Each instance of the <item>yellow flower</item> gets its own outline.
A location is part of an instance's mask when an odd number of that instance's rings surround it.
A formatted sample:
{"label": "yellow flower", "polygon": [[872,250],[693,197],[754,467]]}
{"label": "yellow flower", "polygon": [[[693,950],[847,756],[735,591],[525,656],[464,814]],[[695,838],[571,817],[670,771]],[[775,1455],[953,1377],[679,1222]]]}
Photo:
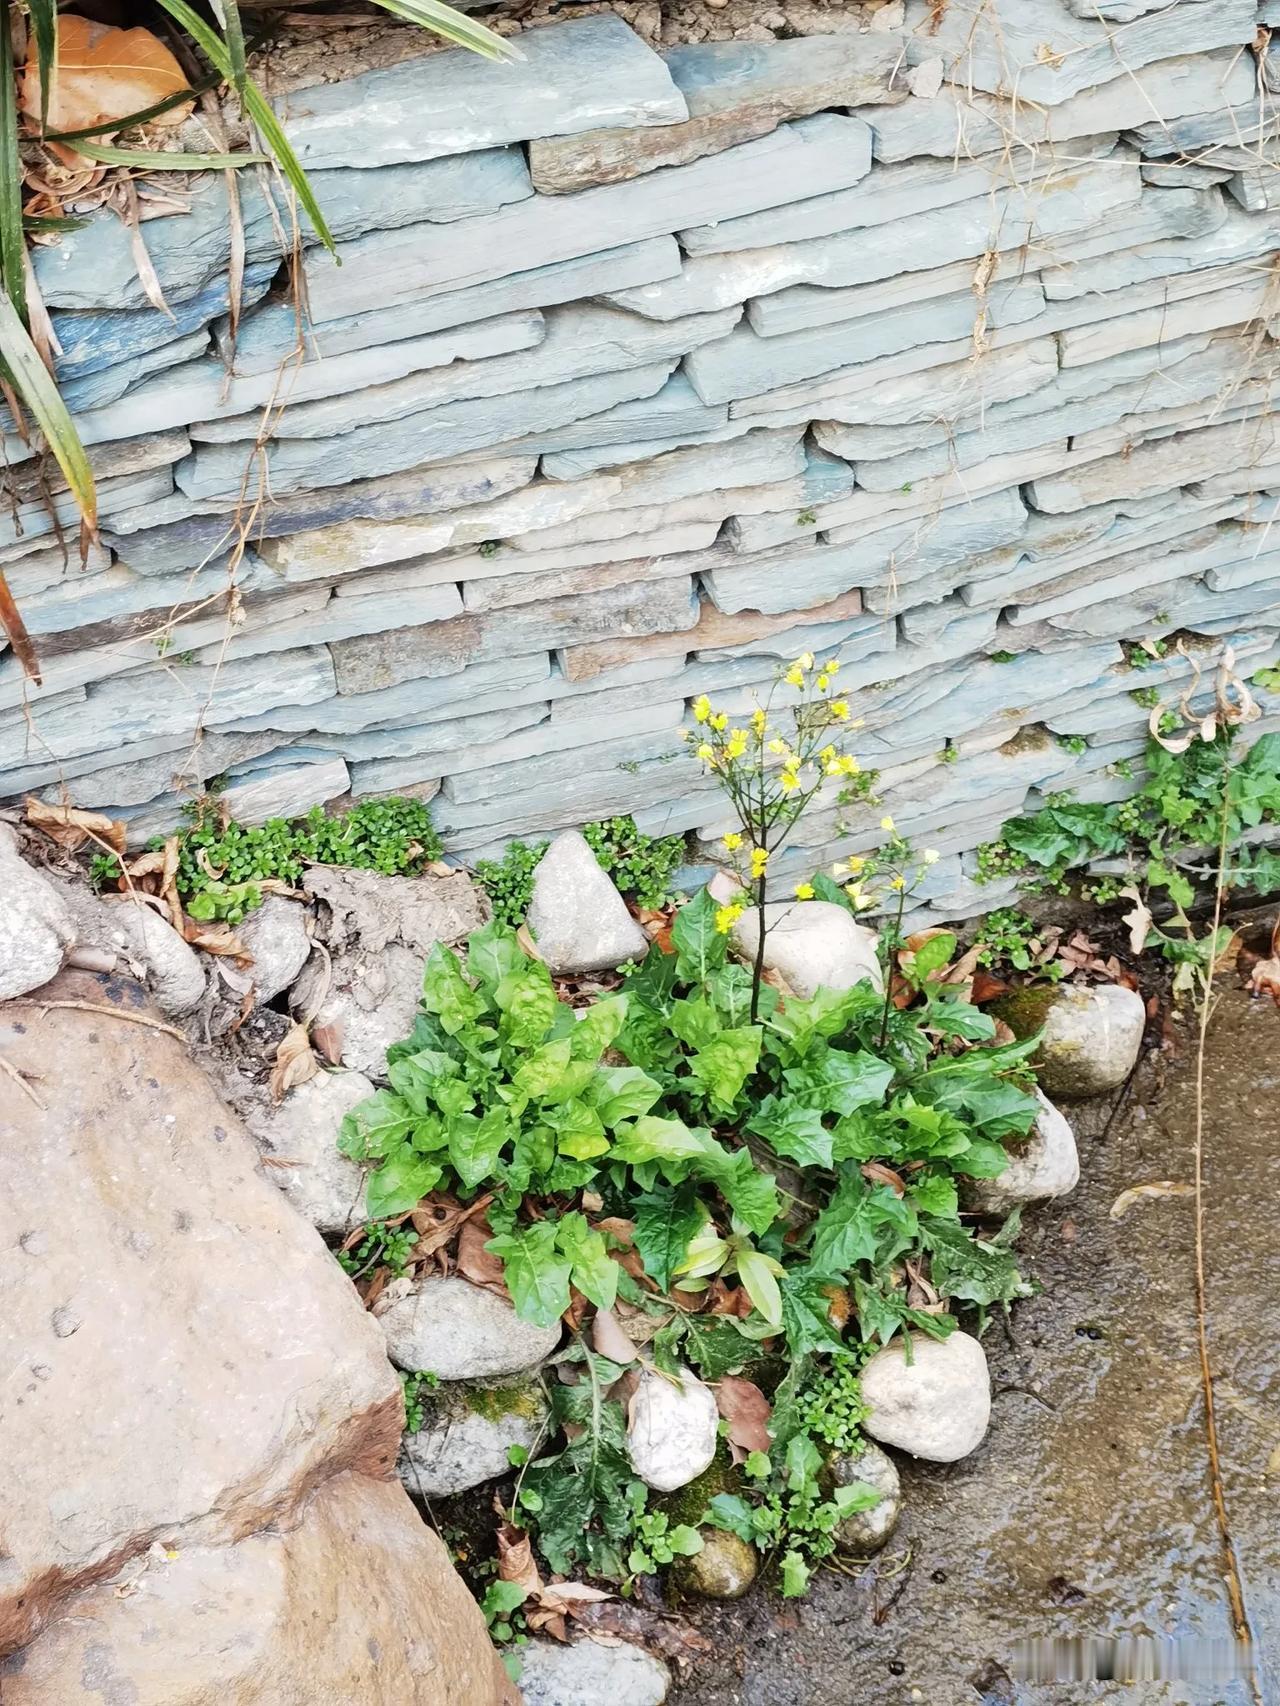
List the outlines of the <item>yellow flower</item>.
{"label": "yellow flower", "polygon": [[838,761],[840,772],[848,776],[858,775],[860,768],[858,761],[853,756],[845,754]]}
{"label": "yellow flower", "polygon": [[802,901],[813,899],[815,895],[815,890],[812,884],[807,882],[802,882],[795,886],[794,891],[795,897]]}
{"label": "yellow flower", "polygon": [[776,737],[769,741],[766,750],[772,754],[784,756],[789,755],[789,749],[786,743],[780,738]]}
{"label": "yellow flower", "polygon": [[809,670],[813,669],[815,661],[814,656],[811,652],[807,652],[799,657],[796,661],[796,665],[803,670]]}
{"label": "yellow flower", "polygon": [[880,820],[880,828],[887,833],[891,834],[895,833],[895,827],[894,822],[891,816],[887,815]]}
{"label": "yellow flower", "polygon": [[850,856],[846,863],[849,874],[856,876],[864,869],[865,863],[864,859],[858,856]]}
{"label": "yellow flower", "polygon": [[930,866],[937,863],[940,856],[938,851],[934,849],[926,849],[923,853],[923,860],[925,864]]}
{"label": "yellow flower", "polygon": [[826,764],[830,764],[835,760],[837,755],[834,745],[829,744],[819,751],[819,758]]}
{"label": "yellow flower", "polygon": [[855,882],[852,882],[846,885],[844,892],[856,907],[863,904],[863,894],[861,885]]}
{"label": "yellow flower", "polygon": [[803,673],[799,665],[793,665],[785,674],[784,679],[787,683],[798,689],[803,688],[804,682]]}
{"label": "yellow flower", "polygon": [[692,712],[696,722],[705,723],[711,715],[711,708],[709,700],[705,694],[695,699],[692,708]]}
{"label": "yellow flower", "polygon": [[764,874],[769,862],[770,856],[768,851],[758,847],[751,850],[751,876],[757,879]]}
{"label": "yellow flower", "polygon": [[746,751],[748,738],[745,729],[736,728],[731,731],[726,750],[728,758],[734,760],[742,757]]}
{"label": "yellow flower", "polygon": [[696,756],[705,762],[709,763],[714,762],[714,750],[710,745],[704,742],[697,747],[696,752]]}
{"label": "yellow flower", "polygon": [[896,891],[901,891],[905,886],[905,880],[901,874],[896,874],[890,881],[889,886]]}
{"label": "yellow flower", "polygon": [[724,835],[723,840],[723,844],[726,849],[731,852],[735,851],[742,846],[742,835],[738,832],[731,832]]}
{"label": "yellow flower", "polygon": [[829,676],[825,673],[820,673],[817,679],[817,685],[820,691],[825,692],[828,688],[830,684]]}
{"label": "yellow flower", "polygon": [[799,787],[799,779],[796,773],[790,770],[785,770],[779,778],[779,783],[784,793],[789,793]]}
{"label": "yellow flower", "polygon": [[848,721],[850,714],[849,703],[845,700],[836,700],[831,702],[829,708],[833,716],[840,721]]}
{"label": "yellow flower", "polygon": [[837,673],[841,666],[839,660],[832,659],[827,661],[823,667],[826,674],[833,676]]}
{"label": "yellow flower", "polygon": [[722,732],[727,726],[728,720],[727,713],[712,714],[708,720],[711,727],[718,732]]}
{"label": "yellow flower", "polygon": [[715,926],[718,933],[727,934],[745,909],[742,903],[732,903],[718,908],[715,917]]}
{"label": "yellow flower", "polygon": [[752,729],[759,738],[765,733],[767,720],[765,711],[761,708],[757,708],[751,719]]}

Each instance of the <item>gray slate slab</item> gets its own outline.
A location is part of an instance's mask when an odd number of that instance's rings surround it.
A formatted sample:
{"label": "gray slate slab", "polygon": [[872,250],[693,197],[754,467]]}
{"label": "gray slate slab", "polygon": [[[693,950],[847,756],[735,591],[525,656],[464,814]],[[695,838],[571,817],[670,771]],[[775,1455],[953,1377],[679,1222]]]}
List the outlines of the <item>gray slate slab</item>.
{"label": "gray slate slab", "polygon": [[[437,224],[474,218],[531,195],[532,188],[521,150],[503,149],[438,161],[384,168],[374,178],[358,170],[317,171],[309,175],[315,195],[336,242],[345,243],[365,233],[424,223]],[[33,266],[45,303],[52,308],[95,309],[142,309],[149,304],[137,275],[128,227],[112,213],[93,214],[83,229],[62,235],[56,245],[33,250]],[[225,272],[230,253],[227,193],[222,175],[194,177],[191,211],[143,222],[142,231],[153,266],[171,308],[189,298]],[[283,191],[245,173],[239,184],[248,263],[283,261],[279,232],[293,230],[292,215]],[[304,246],[318,240],[299,210],[300,237]]]}
{"label": "gray slate slab", "polygon": [[340,642],[331,649],[340,693],[365,693],[412,679],[452,674],[466,665],[536,648],[586,643],[606,635],[627,636],[676,631],[694,626],[699,606],[688,582],[662,581],[644,587],[551,601],[542,605],[524,607],[515,615],[469,616],[423,628],[404,628],[369,638]]}
{"label": "gray slate slab", "polygon": [[[674,276],[680,269],[680,253],[673,239],[661,237],[511,275],[477,287],[315,324],[306,321],[301,334],[310,357],[329,357],[412,338],[514,312],[571,301]],[[234,347],[234,371],[241,376],[272,371],[296,348],[299,335],[297,309],[288,299],[274,298],[243,318]],[[225,322],[214,329],[220,345],[225,341]]]}
{"label": "gray slate slab", "polygon": [[539,136],[560,136],[616,124],[629,127],[667,124],[687,117],[686,106],[661,59],[617,16],[605,13],[525,31],[518,38],[519,61],[495,63],[463,48],[438,52],[339,82],[297,91],[276,101],[277,113],[305,168],[380,168],[393,164],[468,153]]}
{"label": "gray slate slab", "polygon": [[827,113],[781,127],[770,135],[689,165],[664,169],[634,181],[512,207],[468,221],[447,233],[424,223],[402,233],[377,232],[345,246],[341,268],[309,252],[303,263],[313,318],[326,320],[485,283],[506,276],[517,257],[524,271],[669,233],[689,224],[733,217],[788,202],[798,181],[818,194],[856,183],[870,167],[870,132],[861,121]]}
{"label": "gray slate slab", "polygon": [[[463,401],[387,423],[356,427],[337,438],[276,440],[256,462],[249,480],[249,497],[256,496],[262,479],[261,461],[268,462],[271,493],[287,494],[364,479],[454,457],[465,451],[484,449],[520,433],[558,427],[622,401],[656,393],[665,382],[674,363],[664,362],[610,374],[603,374],[508,396]],[[179,488],[193,496],[234,501],[245,479],[246,445],[201,445],[175,471]]]}
{"label": "gray slate slab", "polygon": [[[709,404],[734,401],[859,363],[973,334],[978,308],[971,292],[852,321],[819,324],[783,335],[763,337],[750,325],[740,326],[728,336],[690,353],[683,367],[697,393]],[[1016,324],[1034,319],[1043,307],[1043,295],[1036,280],[999,287],[991,292],[993,324]]]}
{"label": "gray slate slab", "polygon": [[761,43],[739,40],[679,44],[665,53],[668,70],[688,105],[688,120],[642,130],[616,127],[530,142],[529,159],[535,190],[554,194],[634,178],[661,167],[683,164],[769,133],[782,122],[828,109],[843,109],[905,98],[905,88],[893,89],[892,74],[901,61],[900,45],[889,39],[810,36]]}
{"label": "gray slate slab", "polygon": [[[355,421],[364,426],[400,419],[455,402],[506,395],[667,360],[674,362],[686,352],[728,334],[740,316],[736,308],[662,325],[605,305],[584,303],[509,316],[368,352],[356,352],[315,364],[317,374],[326,374],[327,396],[285,402],[275,415],[275,435],[284,440],[325,438],[345,433]],[[338,376],[356,375],[362,364],[372,381],[382,363],[402,350],[407,364],[418,346],[441,350],[439,362],[381,383],[347,384],[334,390]],[[232,442],[258,436],[259,417],[221,417],[197,422],[192,437],[201,442]],[[480,359],[463,359],[472,345]]]}
{"label": "gray slate slab", "polygon": [[[537,470],[533,458],[505,458],[440,466],[355,481],[328,491],[284,497],[274,493],[268,520],[250,529],[251,542],[261,544],[267,531],[271,540],[359,520],[390,520],[441,513],[493,500],[528,485]],[[103,537],[138,574],[169,574],[193,568],[228,550],[236,535],[233,511],[212,515],[191,515],[162,525],[146,526],[148,510],[130,511],[125,519],[138,525],[126,533],[106,527]]]}
{"label": "gray slate slab", "polygon": [[948,79],[960,86],[994,92],[1016,91],[1020,100],[1054,106],[1094,85],[1107,83],[1125,70],[1136,71],[1150,62],[1250,43],[1257,25],[1254,0],[1183,0],[1135,19],[1120,31],[1096,10],[1085,16],[1064,14],[1061,0],[1017,0],[1016,7],[1001,7],[997,17],[985,0],[951,0],[940,18],[930,0],[907,0],[908,53],[914,62],[943,58]]}

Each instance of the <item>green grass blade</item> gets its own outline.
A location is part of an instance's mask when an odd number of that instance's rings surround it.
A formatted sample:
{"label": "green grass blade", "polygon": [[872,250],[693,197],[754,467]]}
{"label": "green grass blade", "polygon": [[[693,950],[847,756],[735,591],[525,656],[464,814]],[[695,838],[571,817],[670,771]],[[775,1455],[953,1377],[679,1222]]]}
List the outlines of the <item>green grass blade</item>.
{"label": "green grass blade", "polygon": [[0,294],[0,359],[17,395],[27,407],[46,440],[88,525],[96,529],[97,517],[96,491],[92,470],[69,413],[50,374],[39,355],[11,300]]}
{"label": "green grass blade", "polygon": [[[336,246],[307,177],[273,111],[255,84],[246,80],[244,99],[246,111],[272,153],[306,213],[316,234],[329,251],[336,254]],[[226,44],[207,23],[183,0],[158,0],[162,7],[192,38],[226,80],[232,77],[231,58]]]}
{"label": "green grass blade", "polygon": [[91,222],[86,218],[71,218],[48,216],[23,215],[23,225],[25,230],[34,233],[66,233],[86,229]]}
{"label": "green grass blade", "polygon": [[269,156],[259,153],[209,154],[169,153],[78,142],[70,145],[77,153],[96,163],[144,167],[164,171],[198,171],[220,169],[233,169],[266,162]]}
{"label": "green grass blade", "polygon": [[243,106],[246,88],[246,54],[244,34],[237,0],[210,0],[210,5],[223,29],[231,68],[231,80]]}
{"label": "green grass blade", "polygon": [[10,0],[0,2],[0,286],[13,305],[22,325],[27,322],[24,264],[25,241],[22,218],[22,170],[18,144],[17,87],[12,55]]}
{"label": "green grass blade", "polygon": [[37,64],[40,86],[40,115],[42,132],[47,120],[49,99],[56,66],[57,26],[57,0],[28,0],[28,10],[37,51]]}
{"label": "green grass blade", "polygon": [[523,53],[513,41],[498,35],[488,27],[460,12],[442,0],[374,0],[383,10],[427,29],[447,40],[490,59],[511,61],[524,58]]}

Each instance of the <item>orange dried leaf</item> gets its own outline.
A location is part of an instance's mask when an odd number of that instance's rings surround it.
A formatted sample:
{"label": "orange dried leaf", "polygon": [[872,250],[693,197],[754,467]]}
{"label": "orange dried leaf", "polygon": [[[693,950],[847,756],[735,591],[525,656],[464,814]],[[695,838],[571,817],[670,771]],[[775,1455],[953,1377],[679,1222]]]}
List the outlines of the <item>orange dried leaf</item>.
{"label": "orange dried leaf", "polygon": [[[59,19],[57,66],[49,96],[47,124],[51,130],[76,130],[124,119],[186,89],[188,81],[175,57],[153,32],[143,28],[121,29],[65,13]],[[34,33],[20,85],[20,104],[24,113],[38,122],[42,103]],[[186,101],[151,122],[162,128],[182,123],[194,106]]]}
{"label": "orange dried leaf", "polygon": [[734,1461],[741,1462],[752,1451],[768,1452],[772,1444],[767,1425],[771,1415],[771,1403],[755,1382],[727,1374],[716,1385],[715,1392],[718,1411],[729,1424],[728,1437]]}
{"label": "orange dried leaf", "polygon": [[278,1046],[275,1063],[270,1078],[270,1089],[273,1099],[278,1102],[292,1088],[315,1076],[319,1069],[305,1026],[295,1021]]}
{"label": "orange dried leaf", "polygon": [[59,804],[52,805],[28,795],[25,804],[25,815],[28,822],[64,848],[74,851],[88,842],[105,843],[118,854],[123,854],[125,846],[125,824],[101,814]]}

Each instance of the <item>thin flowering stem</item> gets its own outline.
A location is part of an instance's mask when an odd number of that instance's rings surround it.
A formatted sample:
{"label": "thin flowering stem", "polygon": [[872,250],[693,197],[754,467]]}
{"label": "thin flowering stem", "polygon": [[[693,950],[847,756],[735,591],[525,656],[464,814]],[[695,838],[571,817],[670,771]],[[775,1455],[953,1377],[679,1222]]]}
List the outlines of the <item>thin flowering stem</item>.
{"label": "thin flowering stem", "polygon": [[905,910],[906,888],[904,882],[898,888],[898,904],[888,962],[885,968],[884,981],[884,998],[878,1042],[878,1049],[882,1051],[885,1047],[891,1007],[893,986],[892,979],[893,956],[901,937],[901,925]]}

